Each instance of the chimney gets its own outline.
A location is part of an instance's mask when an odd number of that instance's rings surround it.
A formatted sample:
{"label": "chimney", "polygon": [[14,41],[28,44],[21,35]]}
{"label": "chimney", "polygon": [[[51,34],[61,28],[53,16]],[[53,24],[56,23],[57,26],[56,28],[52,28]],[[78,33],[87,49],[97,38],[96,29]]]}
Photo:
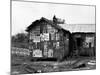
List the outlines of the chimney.
{"label": "chimney", "polygon": [[56,23],[57,23],[57,19],[55,15],[53,17],[53,22]]}

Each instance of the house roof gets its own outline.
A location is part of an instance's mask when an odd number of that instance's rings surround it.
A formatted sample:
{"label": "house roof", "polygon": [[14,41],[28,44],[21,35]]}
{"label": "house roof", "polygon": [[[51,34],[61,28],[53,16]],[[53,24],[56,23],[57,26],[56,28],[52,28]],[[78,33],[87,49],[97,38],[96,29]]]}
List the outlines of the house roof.
{"label": "house roof", "polygon": [[66,30],[68,30],[72,33],[77,32],[82,32],[86,33],[89,32],[89,33],[93,32],[93,34],[96,30],[96,28],[95,24],[59,24],[60,26]]}
{"label": "house roof", "polygon": [[57,24],[52,21],[54,20],[49,20],[43,17],[42,18],[33,22],[32,23],[31,25],[27,27],[26,31],[29,32],[33,27],[37,25],[41,22],[44,21],[48,23],[54,27],[61,30],[66,31],[70,31],[71,33],[78,32],[82,32],[86,33],[89,32],[89,33],[93,32],[93,34],[96,30],[95,24]]}
{"label": "house roof", "polygon": [[[54,27],[58,29],[63,29],[64,30],[62,27],[56,24],[51,20],[46,19],[46,18],[43,17],[39,20],[35,20],[37,21],[32,22],[32,24],[26,28],[26,31],[29,32],[33,27],[37,25],[42,21],[44,21],[48,23]],[[66,31],[67,31],[67,30],[66,29]]]}

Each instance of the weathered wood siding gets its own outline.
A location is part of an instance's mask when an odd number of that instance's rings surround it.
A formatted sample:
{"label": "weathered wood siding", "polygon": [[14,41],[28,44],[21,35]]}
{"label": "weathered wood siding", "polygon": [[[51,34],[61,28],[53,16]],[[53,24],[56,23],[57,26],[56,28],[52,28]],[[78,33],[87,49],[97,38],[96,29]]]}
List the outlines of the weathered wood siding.
{"label": "weathered wood siding", "polygon": [[69,35],[67,35],[67,32],[65,37],[63,31],[59,30],[47,23],[43,22],[33,28],[30,32],[29,35],[30,33],[30,50],[34,51],[33,52],[38,49],[39,50],[43,51],[42,52],[42,57],[47,58],[49,57],[50,59],[50,57],[55,58],[59,58],[60,59],[66,55],[67,53],[68,55],[69,45]]}
{"label": "weathered wood siding", "polygon": [[74,37],[77,45],[77,38],[80,38],[81,39],[81,43],[80,46],[77,46],[78,51],[78,55],[83,56],[95,56],[95,34],[91,33],[93,34],[89,33],[83,33],[85,34],[81,33],[79,34],[75,34]]}

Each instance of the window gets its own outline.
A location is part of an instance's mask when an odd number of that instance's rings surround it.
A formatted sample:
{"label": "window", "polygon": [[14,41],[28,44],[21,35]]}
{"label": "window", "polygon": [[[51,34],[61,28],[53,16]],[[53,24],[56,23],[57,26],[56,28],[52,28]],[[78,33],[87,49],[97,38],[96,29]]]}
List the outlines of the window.
{"label": "window", "polygon": [[86,37],[84,44],[83,42],[84,47],[89,48],[94,47],[94,37]]}

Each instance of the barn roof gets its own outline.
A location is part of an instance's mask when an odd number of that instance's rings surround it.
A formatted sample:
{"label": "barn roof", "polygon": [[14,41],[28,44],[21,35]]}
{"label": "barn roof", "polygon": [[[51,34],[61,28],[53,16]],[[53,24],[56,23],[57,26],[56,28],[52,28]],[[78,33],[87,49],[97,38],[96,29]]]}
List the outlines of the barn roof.
{"label": "barn roof", "polygon": [[66,30],[68,30],[73,33],[76,32],[84,32],[85,33],[89,32],[89,33],[93,32],[93,34],[96,30],[96,28],[95,24],[58,24]]}

